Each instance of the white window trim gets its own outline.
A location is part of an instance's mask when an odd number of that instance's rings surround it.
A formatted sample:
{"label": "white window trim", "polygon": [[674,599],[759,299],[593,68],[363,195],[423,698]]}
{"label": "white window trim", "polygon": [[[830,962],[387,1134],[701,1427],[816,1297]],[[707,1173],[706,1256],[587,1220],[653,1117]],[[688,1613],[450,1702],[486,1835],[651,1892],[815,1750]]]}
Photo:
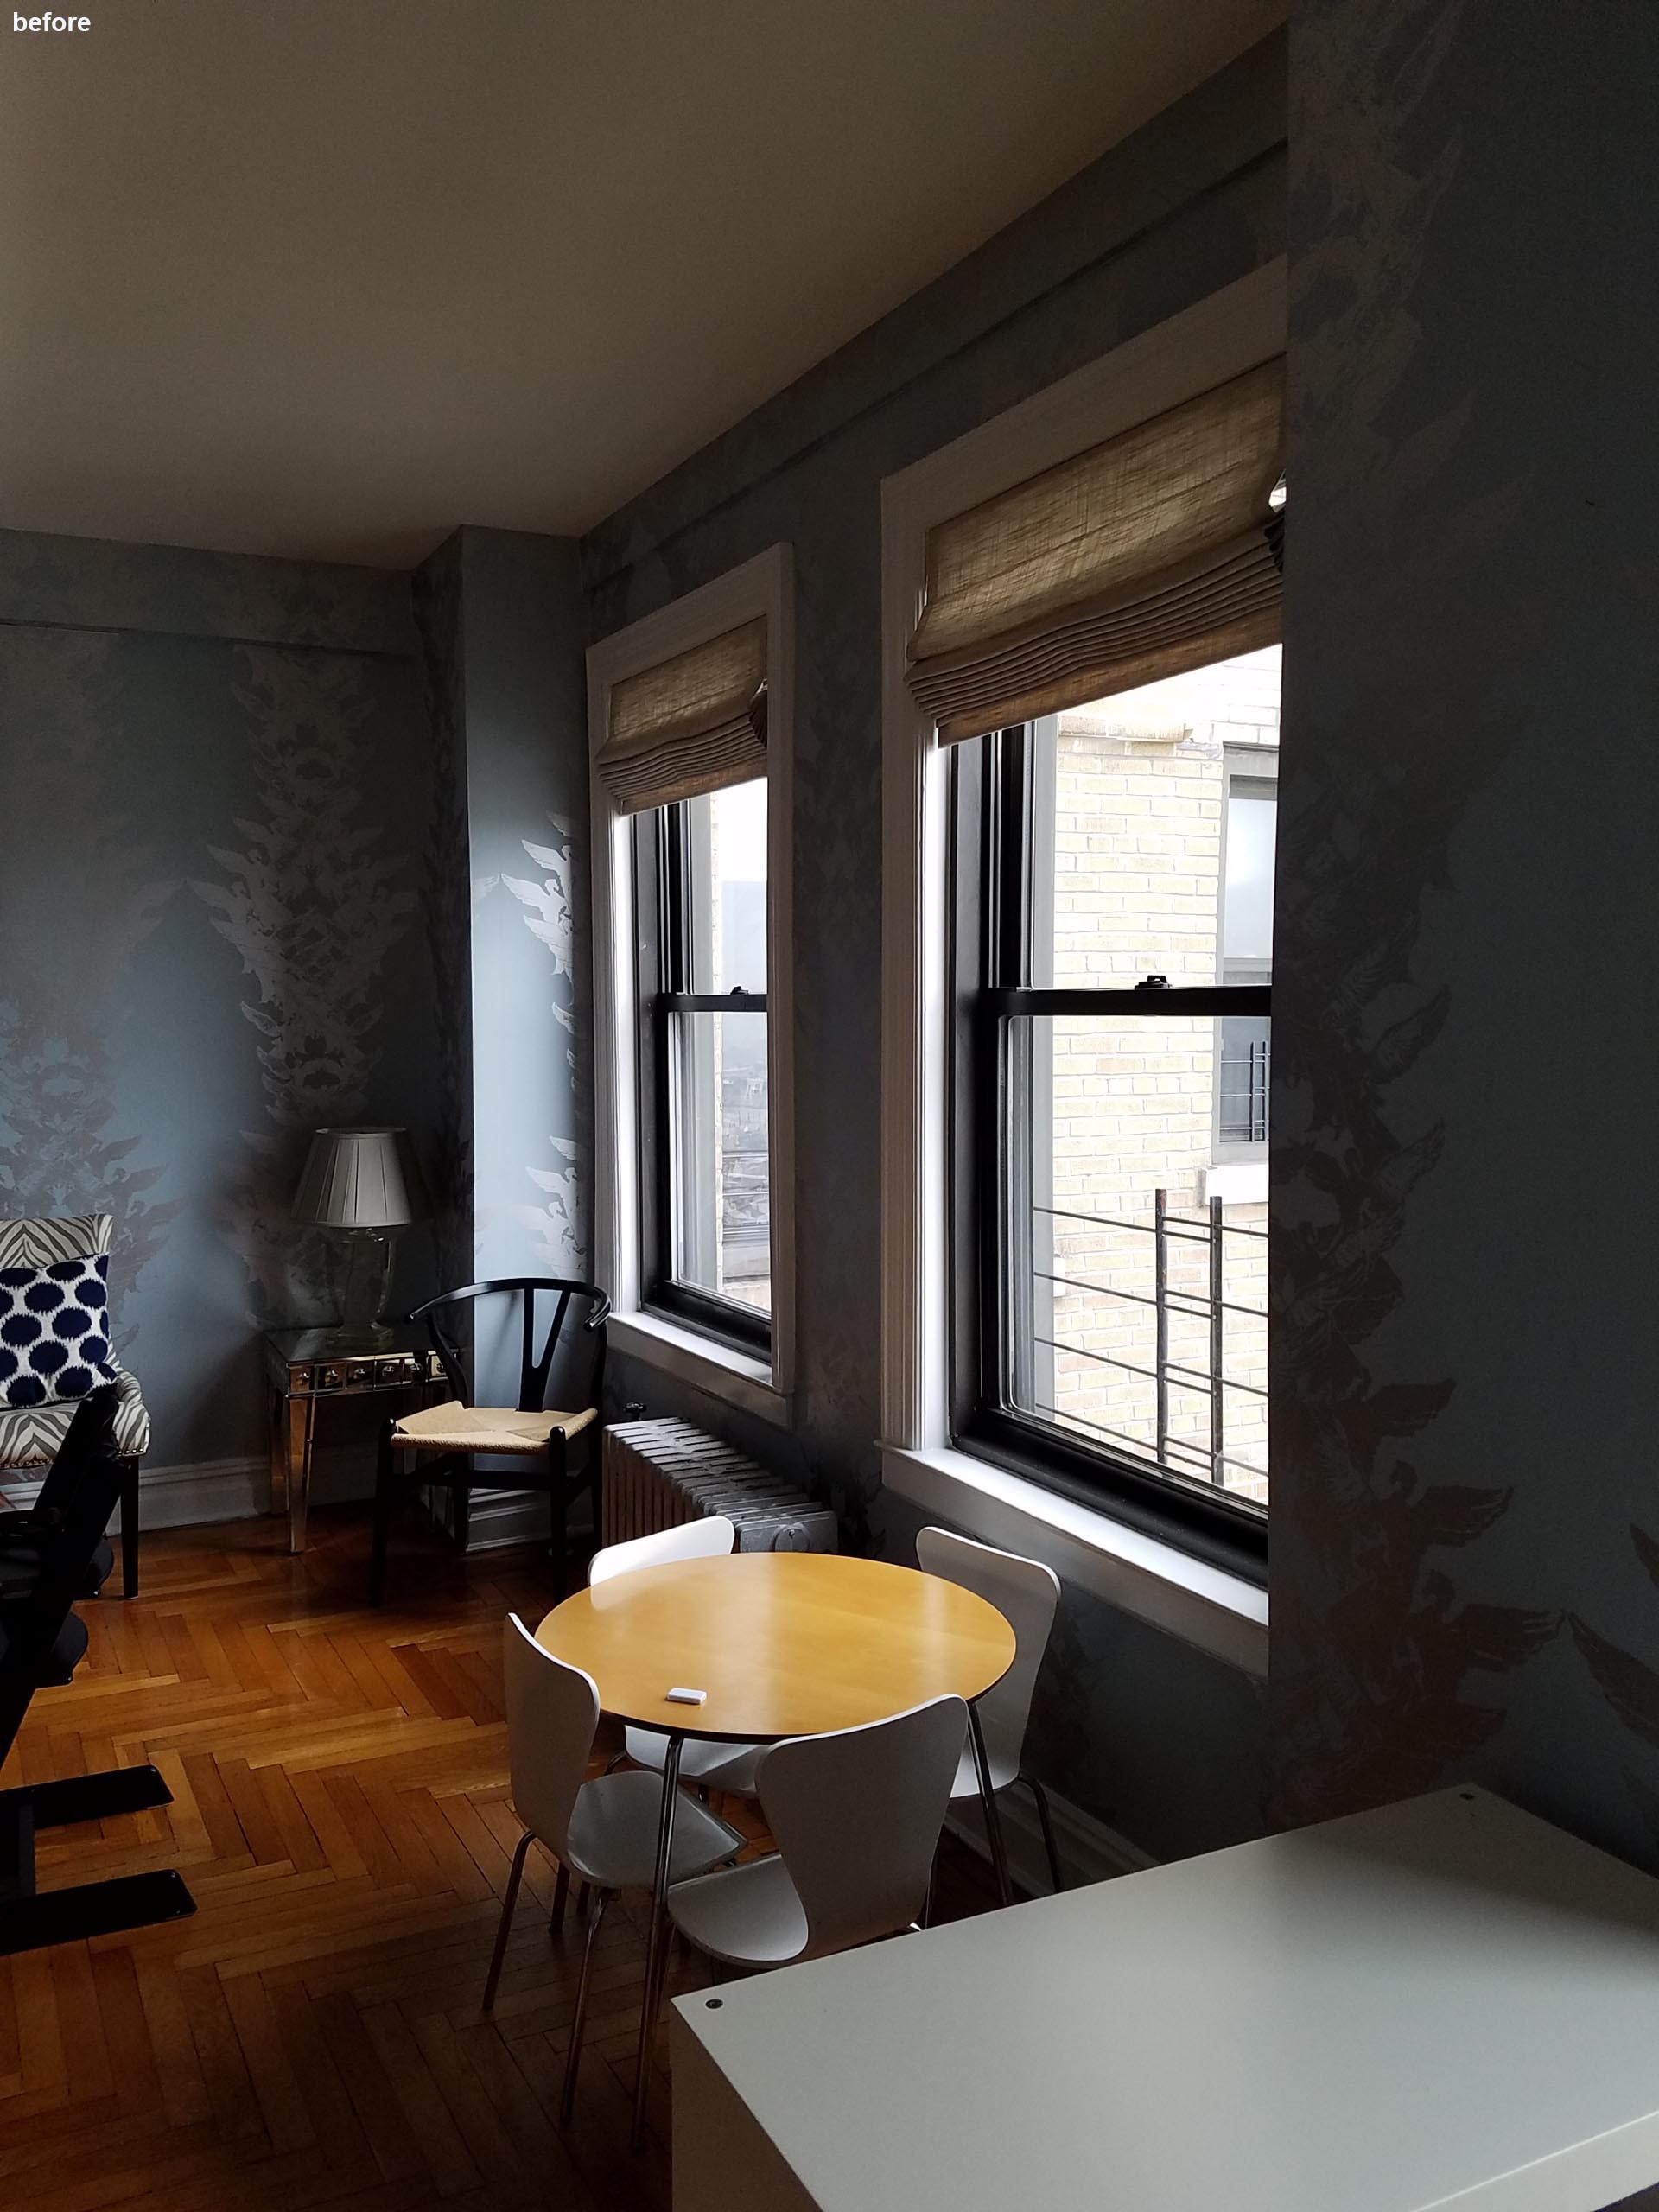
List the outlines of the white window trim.
{"label": "white window trim", "polygon": [[[791,1422],[795,1359],[792,861],[793,587],[791,549],[782,543],[588,649],[595,1054],[595,1249],[599,1279],[613,1300],[612,1344],[744,1410],[786,1426]],[[636,974],[629,818],[619,815],[592,761],[609,726],[609,694],[617,683],[760,616],[767,625],[767,994],[772,1340],[771,1361],[721,1344],[641,1306]]]}
{"label": "white window trim", "polygon": [[947,1222],[946,761],[933,726],[914,706],[906,680],[906,651],[925,601],[926,532],[935,524],[1285,350],[1287,323],[1286,267],[1281,258],[1123,346],[883,482],[882,1446],[884,1477],[899,1493],[992,1541],[1007,1541],[1015,1527],[1069,1579],[1237,1666],[1266,1673],[1267,1601],[1260,1588],[1127,1528],[1105,1511],[1083,1508],[952,1447],[948,1412]]}

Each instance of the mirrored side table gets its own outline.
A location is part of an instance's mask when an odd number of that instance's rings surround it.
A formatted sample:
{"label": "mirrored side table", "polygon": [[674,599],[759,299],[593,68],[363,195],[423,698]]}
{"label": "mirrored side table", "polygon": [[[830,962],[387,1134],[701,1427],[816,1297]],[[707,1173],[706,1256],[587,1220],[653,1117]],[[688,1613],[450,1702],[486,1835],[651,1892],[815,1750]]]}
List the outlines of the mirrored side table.
{"label": "mirrored side table", "polygon": [[270,1511],[288,1514],[290,1553],[304,1552],[318,1406],[326,1400],[383,1392],[413,1394],[418,1404],[442,1402],[452,1395],[442,1363],[422,1325],[398,1324],[384,1331],[373,1342],[334,1327],[289,1329],[266,1332],[263,1340],[270,1444]]}

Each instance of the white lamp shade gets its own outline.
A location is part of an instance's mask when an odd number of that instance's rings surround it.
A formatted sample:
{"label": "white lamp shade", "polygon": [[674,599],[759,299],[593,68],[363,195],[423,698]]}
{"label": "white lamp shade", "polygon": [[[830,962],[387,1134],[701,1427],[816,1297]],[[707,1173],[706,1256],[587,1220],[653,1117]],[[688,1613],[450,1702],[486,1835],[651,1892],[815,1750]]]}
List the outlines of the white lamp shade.
{"label": "white lamp shade", "polygon": [[315,1132],[293,1205],[296,1219],[331,1228],[366,1230],[399,1227],[426,1217],[430,1210],[420,1171],[405,1130],[398,1128],[325,1128]]}

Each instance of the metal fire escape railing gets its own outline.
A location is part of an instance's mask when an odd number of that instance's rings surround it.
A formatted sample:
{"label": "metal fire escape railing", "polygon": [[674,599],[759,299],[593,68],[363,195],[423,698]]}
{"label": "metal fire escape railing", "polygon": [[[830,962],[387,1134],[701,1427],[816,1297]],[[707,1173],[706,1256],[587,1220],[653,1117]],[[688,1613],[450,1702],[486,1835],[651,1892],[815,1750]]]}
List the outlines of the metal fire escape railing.
{"label": "metal fire escape railing", "polygon": [[[1226,1240],[1230,1236],[1266,1241],[1268,1231],[1225,1221],[1222,1198],[1211,1198],[1202,1215],[1171,1208],[1166,1188],[1154,1191],[1154,1217],[1151,1224],[1046,1205],[1033,1209],[1046,1216],[1152,1237],[1153,1284],[1150,1294],[1040,1268],[1035,1277],[1052,1286],[1154,1308],[1154,1350],[1153,1368],[1039,1333],[1034,1341],[1052,1350],[1144,1377],[1154,1385],[1156,1455],[1159,1464],[1224,1487],[1230,1465],[1260,1478],[1267,1467],[1227,1450],[1225,1397],[1231,1389],[1266,1402],[1267,1389],[1225,1372],[1226,1317],[1230,1313],[1266,1323],[1267,1310],[1225,1297]],[[1207,1447],[1174,1433],[1169,1419],[1171,1377],[1179,1386],[1207,1392],[1210,1428]],[[1208,1368],[1198,1370],[1171,1357],[1171,1316],[1204,1320],[1208,1331]],[[1169,1247],[1176,1240],[1205,1245],[1206,1288],[1203,1294],[1170,1284]],[[1082,1414],[1045,1405],[1036,1409],[1145,1450],[1144,1440]]]}

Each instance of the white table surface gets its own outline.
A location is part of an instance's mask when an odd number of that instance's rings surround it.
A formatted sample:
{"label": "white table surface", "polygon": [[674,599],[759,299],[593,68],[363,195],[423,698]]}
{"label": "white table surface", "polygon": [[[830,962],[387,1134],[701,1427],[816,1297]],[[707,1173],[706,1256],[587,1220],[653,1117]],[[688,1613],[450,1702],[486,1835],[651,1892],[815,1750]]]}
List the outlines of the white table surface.
{"label": "white table surface", "polygon": [[1415,2212],[1456,2202],[1459,2212],[1594,2212],[1659,2179],[1659,1883],[1481,1790],[1457,1789],[1134,1875],[677,2001],[682,2031],[695,2040],[822,2212],[1006,2212],[1020,2205],[1165,2212]]}

